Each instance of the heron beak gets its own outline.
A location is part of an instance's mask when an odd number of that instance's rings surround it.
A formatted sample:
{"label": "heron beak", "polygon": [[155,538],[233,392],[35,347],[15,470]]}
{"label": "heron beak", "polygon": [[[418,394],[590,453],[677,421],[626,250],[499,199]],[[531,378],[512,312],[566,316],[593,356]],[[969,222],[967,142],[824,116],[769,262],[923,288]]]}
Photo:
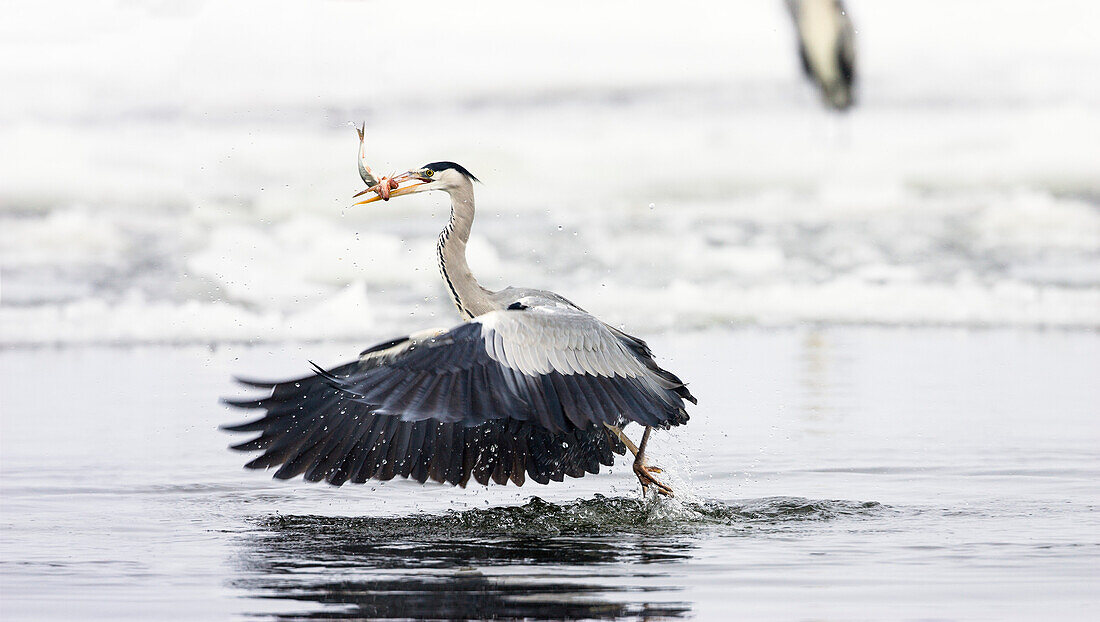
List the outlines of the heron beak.
{"label": "heron beak", "polygon": [[[369,192],[376,192],[376,194],[362,201],[355,203],[354,205],[362,205],[382,200],[387,200],[410,193],[418,192],[420,187],[428,183],[428,180],[421,179],[414,172],[410,171],[394,177],[391,179],[399,184],[409,181],[415,182],[410,185],[396,188],[386,193],[380,192],[377,185],[363,190],[353,196],[358,197]],[[387,193],[389,196],[382,196]]]}

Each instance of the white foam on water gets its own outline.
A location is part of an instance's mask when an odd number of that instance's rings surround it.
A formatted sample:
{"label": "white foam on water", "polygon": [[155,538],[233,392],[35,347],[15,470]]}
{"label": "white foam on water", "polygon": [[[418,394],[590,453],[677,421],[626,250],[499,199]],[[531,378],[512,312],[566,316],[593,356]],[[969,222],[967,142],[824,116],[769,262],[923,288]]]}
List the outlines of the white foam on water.
{"label": "white foam on water", "polygon": [[373,339],[456,321],[436,274],[433,243],[448,211],[443,197],[417,197],[351,210],[351,195],[362,187],[352,162],[358,145],[349,123],[366,118],[372,162],[387,173],[442,159],[460,161],[484,180],[469,260],[484,285],[552,288],[609,321],[639,332],[745,323],[784,325],[804,322],[1100,327],[1100,132],[1098,72],[1097,16],[1074,3],[1015,4],[994,12],[981,2],[851,3],[861,45],[861,104],[845,117],[825,113],[799,75],[789,25],[780,3],[687,4],[670,13],[662,3],[532,6],[521,16],[497,1],[465,7],[428,3],[439,19],[418,21],[415,29],[374,28],[371,16],[407,13],[400,3],[324,3],[307,6],[196,2],[182,5],[86,3],[61,20],[37,2],[19,6],[17,21],[0,24],[0,77],[14,95],[0,102],[0,343],[9,345],[358,338]]}

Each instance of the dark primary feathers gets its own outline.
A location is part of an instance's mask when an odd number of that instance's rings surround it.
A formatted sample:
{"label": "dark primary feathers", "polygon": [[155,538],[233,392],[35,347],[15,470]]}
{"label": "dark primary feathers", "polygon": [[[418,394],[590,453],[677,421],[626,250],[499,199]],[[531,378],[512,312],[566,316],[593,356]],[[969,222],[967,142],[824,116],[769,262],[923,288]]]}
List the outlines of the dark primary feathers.
{"label": "dark primary feathers", "polygon": [[[605,428],[595,425],[555,434],[523,420],[500,419],[473,426],[427,419],[407,422],[397,415],[377,415],[371,408],[330,385],[326,376],[317,375],[283,383],[246,383],[252,386],[272,389],[271,397],[253,401],[226,401],[242,408],[261,408],[267,411],[262,419],[223,428],[235,432],[261,432],[257,438],[231,447],[240,451],[261,451],[265,452],[245,466],[254,469],[279,467],[274,477],[287,480],[301,474],[306,481],[324,481],[337,486],[346,482],[363,483],[370,479],[385,480],[400,477],[465,486],[472,479],[481,484],[495,483],[522,485],[527,477],[537,482],[562,481],[565,476],[579,477],[613,464],[613,454],[624,454],[627,448]],[[331,373],[337,377],[356,372],[358,361],[335,368]]]}
{"label": "dark primary feathers", "polygon": [[239,450],[265,452],[246,466],[253,468],[280,467],[274,476],[284,479],[304,474],[306,480],[336,484],[402,477],[464,485],[469,481],[522,484],[526,476],[541,483],[598,472],[600,465],[611,466],[614,453],[623,454],[626,448],[603,424],[622,426],[631,421],[662,428],[687,422],[684,400],[695,401],[679,378],[655,365],[645,343],[604,325],[613,344],[595,340],[578,344],[579,356],[550,352],[546,360],[592,368],[566,373],[553,369],[532,372],[539,364],[521,340],[527,325],[497,314],[530,315],[531,311],[498,311],[430,337],[402,337],[368,349],[360,360],[306,378],[280,383],[244,383],[273,391],[267,398],[226,402],[234,406],[266,410],[261,419],[224,428],[236,432],[260,432],[259,437],[232,447]]}

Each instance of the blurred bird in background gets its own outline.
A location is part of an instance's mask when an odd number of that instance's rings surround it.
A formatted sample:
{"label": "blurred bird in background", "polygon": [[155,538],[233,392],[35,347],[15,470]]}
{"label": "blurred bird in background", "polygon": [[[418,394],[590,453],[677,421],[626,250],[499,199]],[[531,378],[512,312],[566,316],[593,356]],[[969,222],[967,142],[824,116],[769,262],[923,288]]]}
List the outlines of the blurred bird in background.
{"label": "blurred bird in background", "polygon": [[844,4],[839,0],[787,0],[787,6],[795,25],[802,68],[809,80],[819,88],[823,101],[828,107],[840,111],[847,111],[855,102],[856,66],[855,33]]}

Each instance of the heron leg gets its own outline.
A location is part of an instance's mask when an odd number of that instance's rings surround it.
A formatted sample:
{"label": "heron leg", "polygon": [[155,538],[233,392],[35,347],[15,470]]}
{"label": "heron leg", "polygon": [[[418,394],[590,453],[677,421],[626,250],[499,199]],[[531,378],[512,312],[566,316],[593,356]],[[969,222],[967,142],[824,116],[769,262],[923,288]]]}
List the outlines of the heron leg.
{"label": "heron leg", "polygon": [[658,493],[667,496],[674,496],[673,489],[653,477],[652,473],[662,473],[662,468],[647,465],[645,454],[645,449],[652,431],[652,427],[646,426],[639,446],[635,445],[625,434],[621,429],[615,426],[607,425],[608,429],[618,438],[622,441],[627,448],[635,457],[633,465],[633,470],[642,487],[643,497],[648,493],[648,488],[651,484],[657,489]]}
{"label": "heron leg", "polygon": [[625,445],[632,455],[636,457],[638,453],[638,447],[625,434],[620,427],[610,425],[605,423],[604,425]]}

